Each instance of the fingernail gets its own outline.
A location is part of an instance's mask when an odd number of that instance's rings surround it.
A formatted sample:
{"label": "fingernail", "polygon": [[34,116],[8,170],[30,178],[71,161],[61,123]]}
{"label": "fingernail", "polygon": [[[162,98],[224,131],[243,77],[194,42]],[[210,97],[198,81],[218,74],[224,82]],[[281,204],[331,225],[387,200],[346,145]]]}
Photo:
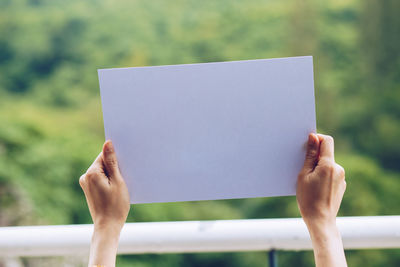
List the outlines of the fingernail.
{"label": "fingernail", "polygon": [[113,141],[109,140],[106,145],[105,149],[107,153],[112,153],[113,151],[113,147],[112,142]]}
{"label": "fingernail", "polygon": [[310,146],[313,142],[313,137],[311,132],[308,137],[308,143]]}

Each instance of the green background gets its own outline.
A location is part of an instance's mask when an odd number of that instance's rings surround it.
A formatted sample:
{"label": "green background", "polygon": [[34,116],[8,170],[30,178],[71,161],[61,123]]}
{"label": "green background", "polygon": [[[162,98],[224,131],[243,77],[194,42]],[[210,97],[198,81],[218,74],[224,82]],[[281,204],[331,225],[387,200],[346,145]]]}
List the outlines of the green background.
{"label": "green background", "polygon": [[[0,226],[92,223],[78,179],[99,152],[104,139],[101,107],[96,69],[101,68],[193,63],[309,55],[314,55],[317,120],[319,132],[334,135],[338,162],[346,169],[347,189],[340,212],[340,216],[394,215],[400,213],[400,51],[400,0],[246,0],[169,0],[85,0],[0,0]],[[141,205],[136,205],[129,215],[128,222],[299,217],[295,197],[266,198]],[[267,266],[267,252],[217,253],[123,256],[118,258],[117,266]],[[346,252],[350,266],[400,266],[400,253],[396,250],[360,250]],[[313,257],[311,252],[278,252],[280,266],[313,266]],[[54,266],[54,260],[25,258],[22,262],[26,266]],[[71,259],[57,258],[58,265],[66,264]]]}

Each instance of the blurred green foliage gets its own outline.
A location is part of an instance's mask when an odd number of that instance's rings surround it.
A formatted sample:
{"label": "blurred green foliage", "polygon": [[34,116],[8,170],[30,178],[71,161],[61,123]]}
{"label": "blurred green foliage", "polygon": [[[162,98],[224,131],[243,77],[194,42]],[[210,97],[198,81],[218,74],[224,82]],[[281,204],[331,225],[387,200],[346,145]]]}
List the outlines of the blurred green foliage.
{"label": "blurred green foliage", "polygon": [[[340,213],[345,216],[364,215],[392,215],[400,213],[400,119],[400,1],[396,0],[301,0],[225,0],[215,1],[175,0],[171,1],[111,0],[66,1],[56,0],[1,0],[0,8],[0,225],[91,223],[90,216],[77,181],[98,153],[104,140],[100,101],[96,70],[100,68],[189,63],[307,55],[314,55],[318,129],[335,137],[338,162],[345,167],[348,186]],[[128,221],[153,221],[291,217],[299,215],[294,197],[271,198],[136,205],[130,215]],[[123,256],[118,259],[118,266],[267,266],[267,256],[265,252],[247,253],[222,253]],[[400,253],[393,250],[348,251],[349,266],[400,266]],[[281,266],[312,266],[313,260],[311,252],[278,252]]]}

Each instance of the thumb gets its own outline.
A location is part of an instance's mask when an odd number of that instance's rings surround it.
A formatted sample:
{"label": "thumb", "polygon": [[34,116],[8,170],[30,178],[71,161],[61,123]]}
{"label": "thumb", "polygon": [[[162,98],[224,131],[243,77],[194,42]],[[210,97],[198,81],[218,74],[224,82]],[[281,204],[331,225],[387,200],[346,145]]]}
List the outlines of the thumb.
{"label": "thumb", "polygon": [[105,168],[106,171],[109,177],[109,178],[113,178],[117,175],[119,175],[119,170],[118,163],[114,148],[112,143],[111,140],[107,140],[104,144],[103,149],[103,161]]}
{"label": "thumb", "polygon": [[320,142],[317,135],[313,133],[310,133],[308,138],[307,149],[305,160],[303,168],[309,172],[312,172],[316,165],[318,160],[319,154],[319,150]]}

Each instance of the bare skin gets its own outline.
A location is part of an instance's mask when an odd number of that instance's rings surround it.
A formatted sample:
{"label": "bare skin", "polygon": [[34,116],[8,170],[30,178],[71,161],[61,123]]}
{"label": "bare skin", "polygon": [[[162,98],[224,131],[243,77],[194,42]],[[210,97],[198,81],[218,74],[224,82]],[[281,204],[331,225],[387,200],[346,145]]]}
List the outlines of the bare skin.
{"label": "bare skin", "polygon": [[[334,162],[334,146],[332,137],[318,134],[310,134],[308,144],[306,157],[303,168],[299,174],[297,188],[297,200],[300,212],[308,228],[313,245],[316,267],[342,267],[347,266],[340,234],[336,226],[336,217],[346,187],[344,169]],[[114,267],[120,232],[126,220],[130,207],[129,194],[123,178],[119,171],[117,159],[111,141],[107,141],[103,146],[103,150],[86,173],[82,175],[79,182],[84,192],[94,224],[94,231],[90,251],[89,266],[99,266]]]}
{"label": "bare skin", "polygon": [[338,267],[347,266],[341,237],[336,225],[336,217],[346,188],[345,175],[344,169],[339,165],[335,163],[334,156],[334,142],[332,137],[318,134],[310,134],[309,137],[305,162],[303,168],[298,176],[297,193],[297,200],[300,212],[308,228],[314,249],[314,255],[316,266],[331,267]]}
{"label": "bare skin", "polygon": [[91,166],[89,168],[86,173],[81,176],[79,182],[85,194],[94,225],[94,231],[92,239],[90,251],[89,266],[104,266],[111,267],[115,266],[116,255],[117,251],[120,232],[125,222],[129,212],[130,204],[128,190],[122,176],[119,171],[117,159],[111,141],[106,141],[102,151]]}

